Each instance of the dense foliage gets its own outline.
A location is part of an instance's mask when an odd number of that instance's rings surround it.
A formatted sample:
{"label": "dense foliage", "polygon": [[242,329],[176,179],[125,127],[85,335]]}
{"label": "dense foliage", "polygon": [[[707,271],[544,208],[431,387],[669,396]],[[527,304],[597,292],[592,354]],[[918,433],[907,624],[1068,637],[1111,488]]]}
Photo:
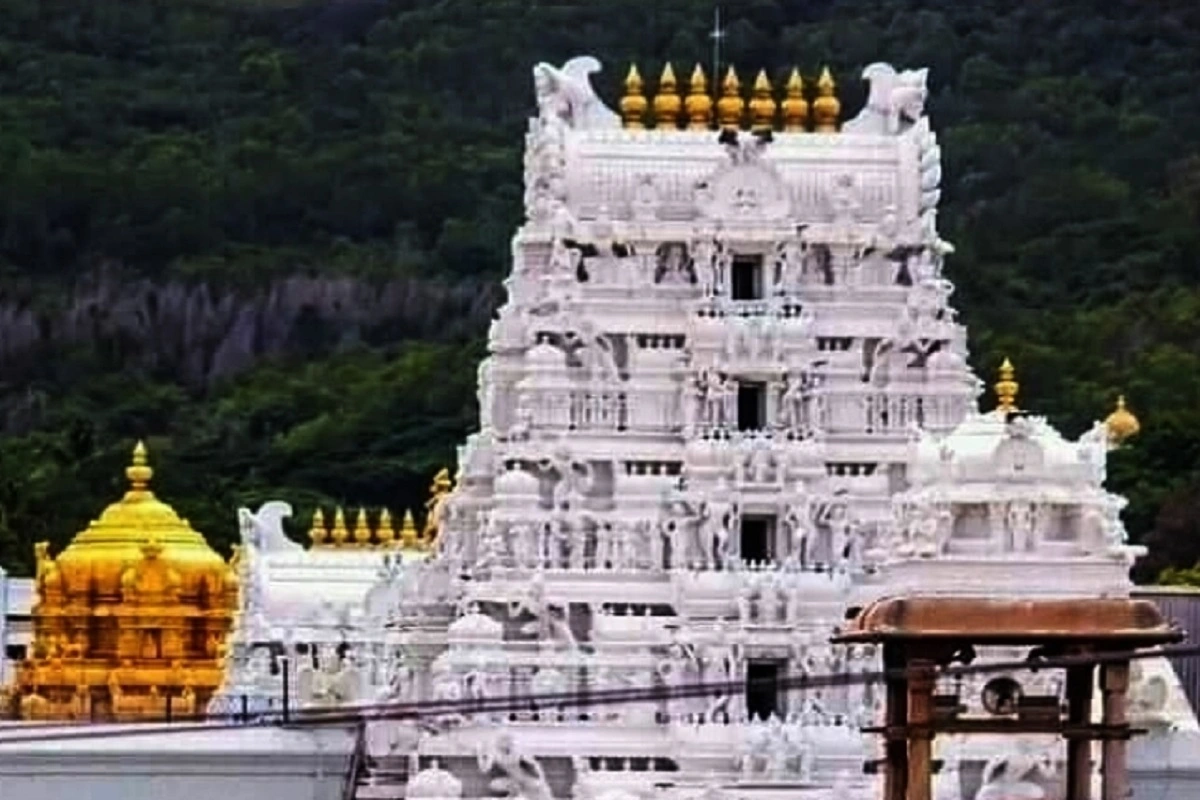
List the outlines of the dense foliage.
{"label": "dense foliage", "polygon": [[[27,571],[32,540],[64,542],[121,489],[120,471],[134,436],[147,436],[159,468],[158,488],[215,541],[230,542],[236,506],[286,496],[306,518],[316,501],[415,506],[434,467],[450,460],[474,418],[474,371],[492,290],[474,314],[428,319],[426,297],[493,286],[506,270],[509,237],[520,217],[522,132],[532,105],[531,64],[591,52],[609,66],[597,84],[609,99],[631,59],[652,76],[667,57],[680,66],[710,59],[711,0],[548,2],[541,0],[344,0],[299,6],[274,0],[8,0],[0,20],[0,415],[0,564]],[[1077,1],[742,0],[726,4],[725,57],[745,70],[832,67],[848,113],[863,101],[859,70],[874,59],[932,68],[930,109],[943,144],[946,186],[942,233],[959,247],[950,267],[980,373],[990,377],[1003,353],[1017,363],[1024,401],[1076,436],[1124,391],[1144,424],[1144,434],[1110,462],[1111,484],[1131,497],[1126,524],[1153,551],[1143,576],[1200,559],[1200,554],[1200,227],[1200,12],[1192,2]],[[402,277],[408,294],[367,325],[343,301],[309,302],[271,346],[246,345],[247,359],[222,358],[191,329],[196,291],[213,304],[258,304],[258,327],[269,327],[280,280],[296,275],[357,285],[368,294]],[[159,309],[165,296],[182,297],[176,317]]]}

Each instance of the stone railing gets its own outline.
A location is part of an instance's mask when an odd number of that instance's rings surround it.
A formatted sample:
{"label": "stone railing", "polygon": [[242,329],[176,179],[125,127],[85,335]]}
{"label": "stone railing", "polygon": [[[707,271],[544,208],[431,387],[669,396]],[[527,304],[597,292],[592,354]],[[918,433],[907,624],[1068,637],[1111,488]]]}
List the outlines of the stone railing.
{"label": "stone railing", "polygon": [[678,403],[677,392],[672,389],[657,391],[628,390],[622,383],[609,386],[598,385],[594,387],[567,390],[539,389],[530,390],[525,400],[534,426],[543,429],[615,433],[624,431],[665,432],[676,422]]}
{"label": "stone railing", "polygon": [[963,419],[970,403],[969,395],[943,396],[904,395],[876,391],[862,392],[839,391],[819,394],[816,399],[818,426],[822,431],[834,434],[897,435],[906,434],[916,426],[930,430],[942,430],[952,428]]}

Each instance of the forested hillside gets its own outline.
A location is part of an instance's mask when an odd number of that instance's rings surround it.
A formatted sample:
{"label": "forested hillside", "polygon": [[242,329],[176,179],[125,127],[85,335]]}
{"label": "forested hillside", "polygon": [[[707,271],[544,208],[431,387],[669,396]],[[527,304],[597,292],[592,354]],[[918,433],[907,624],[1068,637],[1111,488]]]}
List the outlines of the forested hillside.
{"label": "forested hillside", "polygon": [[[655,76],[666,58],[683,67],[708,59],[712,0],[340,0],[299,6],[276,0],[5,0],[0,30],[0,564],[27,572],[34,540],[64,543],[123,488],[121,472],[134,436],[149,438],[159,491],[222,547],[235,537],[235,507],[278,497],[292,501],[304,521],[317,501],[402,507],[419,503],[434,467],[451,461],[475,414],[475,367],[521,209],[521,137],[532,106],[531,65],[591,52],[608,66],[596,84],[611,103],[631,59]],[[931,68],[930,110],[945,154],[943,235],[959,247],[948,268],[972,337],[973,365],[990,381],[1003,354],[1017,363],[1024,406],[1046,413],[1072,437],[1109,410],[1121,390],[1143,422],[1143,434],[1110,462],[1111,484],[1131,497],[1126,524],[1154,549],[1143,575],[1200,558],[1200,75],[1200,5],[1193,2],[1073,1],[729,0],[725,57],[744,70],[831,67],[851,115],[862,102],[861,68],[875,59]]]}

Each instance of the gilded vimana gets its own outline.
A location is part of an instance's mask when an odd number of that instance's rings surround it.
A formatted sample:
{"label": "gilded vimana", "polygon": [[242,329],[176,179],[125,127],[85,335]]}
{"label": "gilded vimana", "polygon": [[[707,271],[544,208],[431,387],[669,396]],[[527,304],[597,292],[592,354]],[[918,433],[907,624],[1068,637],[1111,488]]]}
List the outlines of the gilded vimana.
{"label": "gilded vimana", "polygon": [[647,800],[1192,800],[1200,792],[1200,258],[1200,11],[1191,4],[1115,2],[601,2],[334,0],[12,3],[0,21],[0,796],[18,800],[180,798]]}

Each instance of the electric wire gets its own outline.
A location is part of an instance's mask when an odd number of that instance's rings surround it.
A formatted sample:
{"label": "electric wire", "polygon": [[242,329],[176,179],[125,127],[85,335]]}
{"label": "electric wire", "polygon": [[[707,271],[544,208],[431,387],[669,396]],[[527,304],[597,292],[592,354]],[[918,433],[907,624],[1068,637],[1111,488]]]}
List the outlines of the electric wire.
{"label": "electric wire", "polygon": [[[75,723],[38,725],[40,732],[30,732],[31,725],[22,725],[18,731],[0,729],[0,746],[9,744],[275,727],[290,729],[359,725],[371,721],[432,721],[460,715],[532,712],[538,713],[632,703],[649,703],[691,698],[730,696],[748,690],[756,679],[734,681],[706,682],[627,689],[606,689],[398,703],[372,703],[321,709],[280,709],[252,712],[203,713],[176,716],[159,722],[127,722],[83,721]],[[1109,664],[1154,658],[1200,658],[1200,645],[1182,645],[1131,650],[933,667],[936,679]],[[901,680],[911,673],[903,667],[850,673],[804,674],[760,681],[782,691],[799,691]]]}

